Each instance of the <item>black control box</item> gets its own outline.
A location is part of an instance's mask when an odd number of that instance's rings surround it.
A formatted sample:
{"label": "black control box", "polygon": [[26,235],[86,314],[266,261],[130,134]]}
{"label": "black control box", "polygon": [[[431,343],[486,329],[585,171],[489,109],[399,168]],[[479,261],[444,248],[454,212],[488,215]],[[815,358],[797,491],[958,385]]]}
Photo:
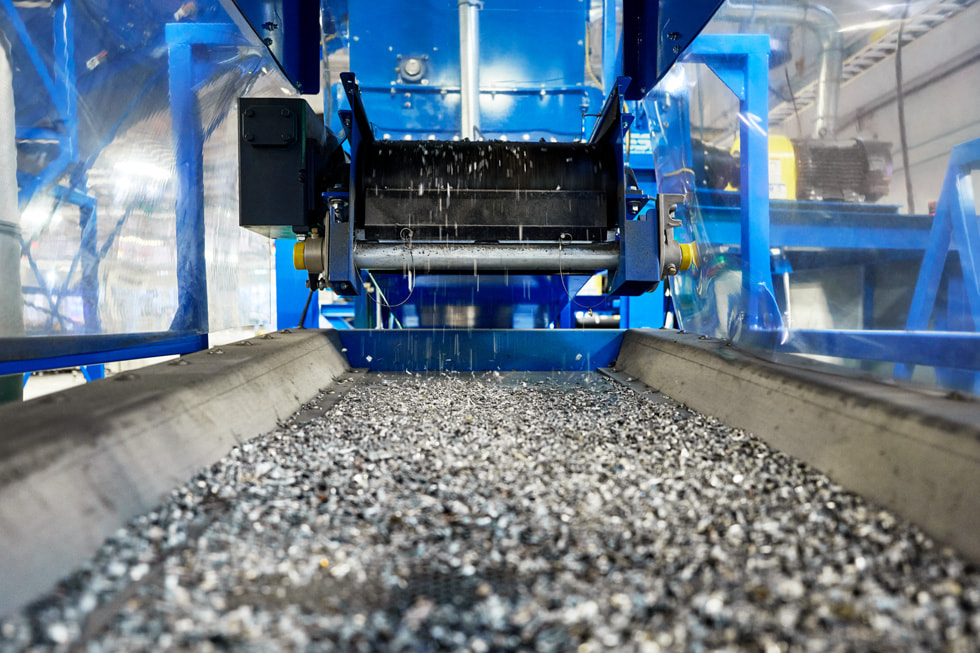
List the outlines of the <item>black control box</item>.
{"label": "black control box", "polygon": [[306,234],[323,222],[326,208],[321,194],[339,184],[345,189],[347,185],[348,166],[345,155],[337,139],[303,98],[239,98],[239,206],[240,226],[272,238],[293,238],[297,234]]}

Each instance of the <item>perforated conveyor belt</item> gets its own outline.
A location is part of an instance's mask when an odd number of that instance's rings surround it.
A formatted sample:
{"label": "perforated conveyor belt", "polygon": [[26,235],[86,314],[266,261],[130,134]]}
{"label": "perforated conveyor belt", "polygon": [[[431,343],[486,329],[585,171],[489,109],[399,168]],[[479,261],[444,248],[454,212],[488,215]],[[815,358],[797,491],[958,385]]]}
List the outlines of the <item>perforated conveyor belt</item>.
{"label": "perforated conveyor belt", "polygon": [[480,375],[365,375],[322,396],[270,434],[243,444],[110,540],[94,560],[49,596],[2,623],[3,647],[18,647],[33,642],[88,643],[95,650],[183,648],[362,650],[659,650],[719,648],[760,650],[788,644],[795,649],[977,650],[980,625],[980,575],[914,528],[835,486],[827,478],[742,433],[651,393],[639,394],[599,375],[509,373]]}

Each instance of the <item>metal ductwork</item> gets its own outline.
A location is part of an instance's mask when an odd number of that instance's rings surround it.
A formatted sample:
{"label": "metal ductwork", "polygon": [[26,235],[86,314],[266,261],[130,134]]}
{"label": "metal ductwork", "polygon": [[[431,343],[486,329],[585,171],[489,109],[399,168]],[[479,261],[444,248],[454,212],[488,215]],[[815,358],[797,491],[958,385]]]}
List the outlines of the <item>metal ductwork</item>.
{"label": "metal ductwork", "polygon": [[816,119],[812,133],[815,138],[833,138],[835,133],[838,99],[842,75],[843,57],[843,42],[840,31],[840,24],[831,10],[818,5],[746,5],[727,2],[718,16],[732,20],[746,20],[760,18],[782,23],[806,27],[816,36],[821,46],[821,54],[817,84],[816,105]]}

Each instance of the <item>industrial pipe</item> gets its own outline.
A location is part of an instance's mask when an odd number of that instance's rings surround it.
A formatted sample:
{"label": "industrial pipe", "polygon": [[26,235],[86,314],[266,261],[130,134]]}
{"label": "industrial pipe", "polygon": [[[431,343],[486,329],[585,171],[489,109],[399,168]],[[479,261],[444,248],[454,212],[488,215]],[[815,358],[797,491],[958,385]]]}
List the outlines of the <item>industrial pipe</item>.
{"label": "industrial pipe", "polygon": [[[13,83],[12,71],[7,52],[4,47],[0,46],[0,337],[18,337],[24,335],[22,286],[20,277],[21,245],[20,217],[18,206],[17,162]],[[0,402],[22,399],[23,376],[19,375],[0,377]]]}
{"label": "industrial pipe", "polygon": [[476,141],[480,132],[480,113],[479,56],[480,52],[479,41],[479,10],[482,6],[482,2],[475,0],[459,0],[460,63],[461,103],[461,138]]}
{"label": "industrial pipe", "polygon": [[446,243],[413,243],[410,247],[403,243],[371,243],[359,242],[354,244],[354,260],[358,268],[376,271],[429,273],[434,272],[491,272],[592,273],[598,270],[615,269],[618,264],[619,244],[614,242],[597,244],[566,243],[559,247],[558,243],[510,244]]}
{"label": "industrial pipe", "polygon": [[816,94],[816,119],[813,132],[814,138],[833,138],[836,127],[838,99],[842,76],[843,56],[843,45],[839,22],[831,10],[818,5],[746,5],[727,2],[720,16],[725,19],[741,20],[763,18],[787,24],[807,27],[816,35],[822,48]]}

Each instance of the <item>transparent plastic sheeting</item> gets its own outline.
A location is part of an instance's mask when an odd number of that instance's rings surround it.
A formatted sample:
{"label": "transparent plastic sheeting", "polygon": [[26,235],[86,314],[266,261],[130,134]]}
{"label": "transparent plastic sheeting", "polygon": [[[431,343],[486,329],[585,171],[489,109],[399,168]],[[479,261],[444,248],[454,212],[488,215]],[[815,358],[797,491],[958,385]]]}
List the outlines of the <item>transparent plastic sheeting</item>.
{"label": "transparent plastic sheeting", "polygon": [[[976,198],[968,175],[958,189],[946,179],[951,156],[980,158],[979,60],[976,55],[980,1],[942,0],[887,4],[834,0],[819,7],[793,3],[725,4],[687,53],[643,103],[651,128],[659,192],[685,192],[688,201],[682,212],[686,237],[697,244],[698,266],[672,279],[671,288],[682,328],[777,352],[800,353],[877,373],[979,392],[977,353],[978,280],[961,234],[976,234]],[[768,68],[757,116],[735,95],[744,63],[724,53],[738,51],[752,34],[768,34]],[[745,204],[761,205],[742,184],[742,164],[747,161],[746,175],[755,181],[769,232],[769,253],[751,275],[750,255],[742,247],[741,226]],[[761,134],[769,154],[741,160],[740,126]],[[949,348],[958,348],[966,371],[947,369]],[[759,225],[750,228],[752,243],[766,243]],[[932,237],[933,227],[953,233],[952,241]],[[704,57],[705,47],[713,37],[722,50]],[[924,331],[953,332],[939,337],[909,338]],[[923,263],[931,253],[940,263],[930,271]],[[929,365],[933,353],[944,365]]]}
{"label": "transparent plastic sheeting", "polygon": [[[67,0],[63,3],[4,3],[0,25],[14,71],[0,92],[15,107],[16,137],[0,144],[4,162],[15,161],[19,196],[0,217],[0,245],[21,252],[19,267],[3,266],[0,286],[22,290],[3,297],[0,337],[139,333],[177,330],[202,333],[242,327],[274,327],[273,268],[269,240],[237,227],[237,97],[249,94],[274,95],[292,92],[263,48],[251,46],[217,2],[107,2],[103,0]],[[197,301],[207,292],[207,319],[178,319],[178,248],[194,237],[178,226],[178,211],[203,184],[205,285],[188,286]],[[175,125],[173,107],[179,94],[196,102],[199,130]],[[172,85],[170,62],[175,41],[192,41],[190,62]],[[194,139],[200,139],[201,175],[197,182],[193,164],[177,164],[175,149],[182,142],[195,152]],[[12,188],[5,177],[2,191],[8,195]]]}

